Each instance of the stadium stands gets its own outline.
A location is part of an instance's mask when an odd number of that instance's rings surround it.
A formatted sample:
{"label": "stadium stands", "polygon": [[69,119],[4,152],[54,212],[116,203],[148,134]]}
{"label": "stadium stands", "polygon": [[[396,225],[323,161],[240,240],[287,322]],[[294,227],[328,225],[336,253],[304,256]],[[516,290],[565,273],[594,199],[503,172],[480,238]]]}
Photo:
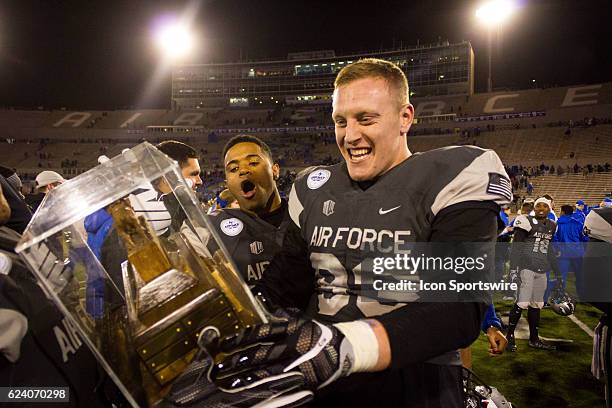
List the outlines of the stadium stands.
{"label": "stadium stands", "polygon": [[534,186],[533,198],[545,194],[549,194],[555,199],[555,206],[558,210],[564,204],[574,205],[577,199],[583,199],[590,206],[594,206],[599,205],[605,195],[612,191],[612,173],[606,173],[591,174],[585,175],[581,174],[551,175],[545,175],[531,179]]}
{"label": "stadium stands", "polygon": [[[154,143],[167,139],[179,139],[192,145],[200,152],[209,192],[217,189],[222,181],[222,149],[227,140],[237,133],[255,133],[270,145],[284,170],[298,171],[307,166],[333,163],[340,159],[335,142],[329,105],[279,105],[274,107],[256,108],[233,107],[186,110],[151,109],[147,110],[89,111],[0,110],[0,163],[17,169],[26,181],[32,180],[37,173],[49,168],[72,178],[96,165],[98,156],[104,154],[111,157],[144,140]],[[410,131],[408,143],[412,151],[425,151],[445,146],[471,144],[496,150],[506,165],[538,166],[542,164],[566,167],[582,166],[612,161],[612,121],[609,114],[612,103],[612,84],[607,84],[458,96],[421,98],[413,100],[419,121]],[[572,202],[571,190],[594,205],[610,187],[607,178],[599,174],[590,177],[585,184],[581,169],[577,175],[566,176],[548,175],[534,180],[535,194],[545,191]]]}
{"label": "stadium stands", "polygon": [[573,127],[569,135],[565,135],[566,127],[550,127],[507,130],[497,130],[493,132],[484,132],[477,136],[470,139],[479,146],[494,149],[500,156],[504,163],[530,165],[553,161],[557,164],[570,165],[577,163],[581,165],[599,160],[610,160],[612,156],[612,125],[599,125],[592,127]]}

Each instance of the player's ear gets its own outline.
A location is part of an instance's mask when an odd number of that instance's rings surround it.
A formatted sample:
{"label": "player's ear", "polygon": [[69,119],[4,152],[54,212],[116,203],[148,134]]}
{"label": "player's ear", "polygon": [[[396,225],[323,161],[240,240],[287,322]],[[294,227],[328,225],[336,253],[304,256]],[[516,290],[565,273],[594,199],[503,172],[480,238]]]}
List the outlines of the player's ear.
{"label": "player's ear", "polygon": [[280,176],[280,167],[278,163],[274,163],[272,166],[273,176],[273,178],[276,182]]}
{"label": "player's ear", "polygon": [[407,134],[412,124],[414,117],[414,106],[409,103],[401,107],[400,114],[400,121],[401,123],[400,132],[403,136]]}

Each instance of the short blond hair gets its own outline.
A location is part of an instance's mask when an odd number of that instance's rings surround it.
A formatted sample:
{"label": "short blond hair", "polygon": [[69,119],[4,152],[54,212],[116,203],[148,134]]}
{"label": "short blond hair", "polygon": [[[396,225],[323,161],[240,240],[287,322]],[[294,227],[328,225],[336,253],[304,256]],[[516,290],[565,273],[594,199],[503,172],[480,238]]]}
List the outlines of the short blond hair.
{"label": "short blond hair", "polygon": [[369,78],[380,78],[386,81],[390,89],[393,89],[397,94],[399,107],[409,104],[409,92],[408,81],[404,73],[398,66],[391,62],[385,60],[373,58],[365,58],[357,61],[343,68],[338,74],[335,80],[334,85],[335,89],[360,79]]}

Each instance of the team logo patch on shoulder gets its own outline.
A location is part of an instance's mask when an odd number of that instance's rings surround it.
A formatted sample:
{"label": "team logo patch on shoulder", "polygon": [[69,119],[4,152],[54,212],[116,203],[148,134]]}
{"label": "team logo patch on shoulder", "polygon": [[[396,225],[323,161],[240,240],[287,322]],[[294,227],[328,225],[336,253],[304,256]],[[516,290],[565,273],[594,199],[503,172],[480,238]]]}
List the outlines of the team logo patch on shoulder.
{"label": "team logo patch on shoulder", "polygon": [[250,252],[255,255],[261,254],[262,253],[264,249],[263,247],[263,243],[259,241],[255,241],[250,244]]}
{"label": "team logo patch on shoulder", "polygon": [[310,173],[307,179],[307,186],[311,189],[317,189],[324,185],[329,179],[331,175],[331,171],[324,169],[320,169]]}
{"label": "team logo patch on shoulder", "polygon": [[510,181],[504,176],[498,173],[489,173],[489,180],[486,191],[487,193],[503,197],[510,201],[512,198],[512,187]]}
{"label": "team logo patch on shoulder", "polygon": [[335,203],[333,200],[328,200],[323,203],[323,209],[322,211],[325,216],[328,216],[334,213],[334,209]]}
{"label": "team logo patch on shoulder", "polygon": [[226,235],[231,236],[235,236],[239,234],[242,230],[244,225],[242,221],[236,218],[232,218],[224,220],[219,224],[221,229]]}

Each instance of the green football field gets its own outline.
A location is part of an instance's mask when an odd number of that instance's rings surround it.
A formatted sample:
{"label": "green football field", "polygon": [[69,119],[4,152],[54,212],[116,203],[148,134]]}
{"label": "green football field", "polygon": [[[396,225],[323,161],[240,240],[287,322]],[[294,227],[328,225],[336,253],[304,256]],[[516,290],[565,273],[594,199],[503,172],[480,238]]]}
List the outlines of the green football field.
{"label": "green football field", "polygon": [[[546,351],[533,349],[527,346],[528,341],[517,339],[518,352],[512,353],[506,351],[502,356],[492,357],[488,355],[488,341],[484,334],[472,345],[473,363],[473,370],[485,383],[497,387],[506,398],[519,408],[531,407],[544,408],[553,407],[590,408],[605,406],[603,384],[593,378],[590,372],[592,353],[592,338],[568,317],[559,316],[548,308],[541,311],[540,335],[549,338],[573,340],[571,343],[557,343],[558,351]],[[601,314],[597,309],[585,304],[578,304],[575,316],[592,330],[596,325]],[[512,302],[496,302],[497,313],[506,319]],[[521,319],[526,323],[526,311]]]}

